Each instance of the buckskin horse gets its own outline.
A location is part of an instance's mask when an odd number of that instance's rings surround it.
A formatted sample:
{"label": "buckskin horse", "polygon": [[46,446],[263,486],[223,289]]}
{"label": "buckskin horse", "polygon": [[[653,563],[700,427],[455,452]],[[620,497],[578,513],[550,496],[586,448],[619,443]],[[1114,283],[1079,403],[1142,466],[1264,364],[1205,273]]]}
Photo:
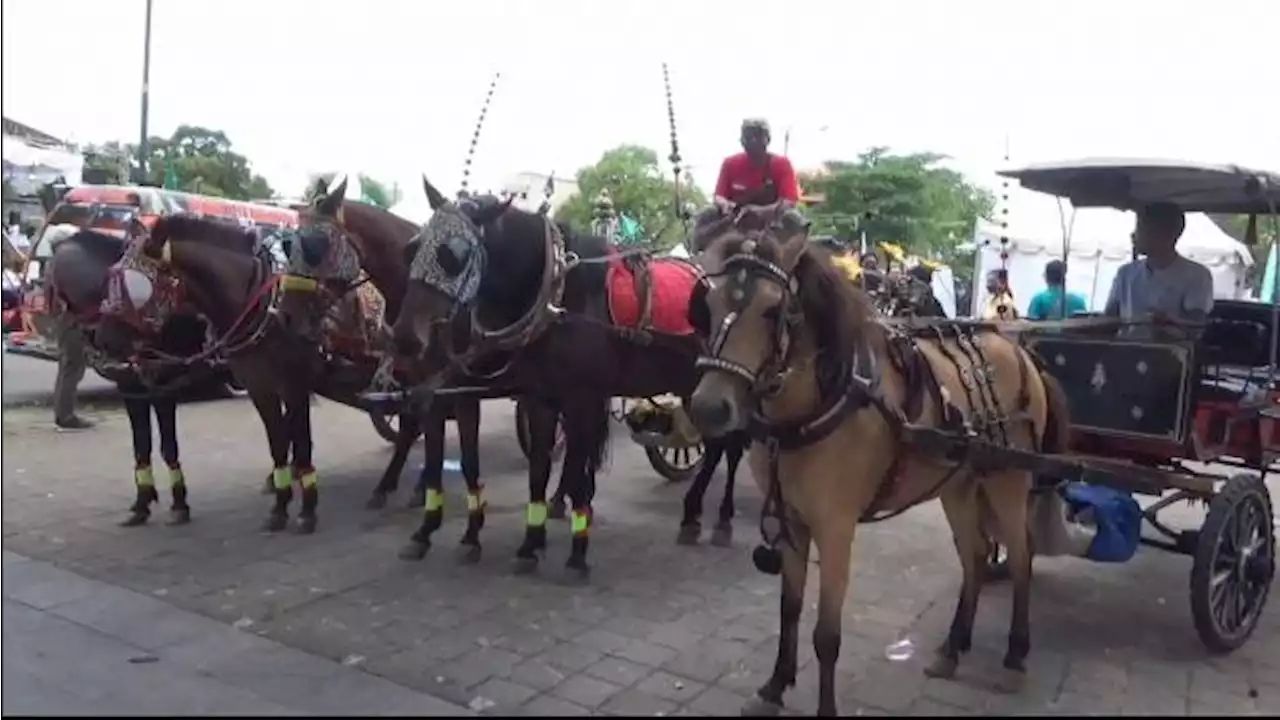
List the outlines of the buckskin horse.
{"label": "buckskin horse", "polygon": [[[399,312],[408,276],[406,249],[418,226],[376,206],[345,200],[346,178],[331,189],[321,180],[313,190],[311,202],[298,209],[299,229],[282,241],[288,267],[281,280],[281,294],[276,313],[286,333],[295,336],[301,344],[324,349],[327,359],[320,392],[335,384],[349,394],[365,389],[382,369],[384,324]],[[451,416],[458,425],[462,471],[469,487],[479,482],[479,399],[441,397],[423,415],[413,411],[400,414],[400,436],[390,463],[366,504],[371,510],[385,507],[387,497],[395,491],[412,442],[420,433],[425,435],[424,464],[409,504],[412,508],[426,505],[428,487],[439,488],[442,481],[445,423]]]}
{"label": "buckskin horse", "polygon": [[936,428],[961,438],[982,434],[993,444],[1039,452],[1062,452],[1069,432],[1065,394],[1022,347],[985,325],[932,320],[911,324],[877,318],[868,298],[834,267],[827,252],[807,242],[808,227],[798,213],[774,205],[708,223],[698,231],[707,240],[703,263],[709,281],[694,296],[690,311],[699,330],[711,336],[710,353],[697,363],[705,371],[691,399],[691,414],[703,433],[713,436],[750,426],[757,441],[748,455],[752,471],[766,499],[762,530],[765,542],[753,556],[760,570],[782,574],[781,627],[775,669],[746,713],[775,714],[797,673],[798,622],[802,611],[811,541],[819,552],[820,587],[813,641],[819,665],[818,715],[836,716],[834,678],[841,637],[841,615],[849,578],[852,545],[859,522],[883,519],[940,496],[964,573],[952,626],[926,673],[934,677],[953,677],[961,654],[969,650],[989,531],[1008,546],[1014,585],[1011,627],[1004,661],[1005,679],[1015,686],[1023,679],[1030,643],[1029,595],[1031,566],[1026,514],[1032,473],[985,461],[969,446],[955,458],[917,450],[910,442]]}
{"label": "buckskin horse", "polygon": [[[121,301],[118,292],[111,300],[105,295],[110,268],[124,255],[125,242],[119,237],[91,230],[79,230],[55,244],[47,272],[51,312],[63,315],[56,321],[77,323],[85,334],[95,370],[116,384],[122,395],[131,430],[134,465],[135,500],[122,526],[137,526],[146,523],[151,513],[150,506],[159,501],[152,464],[153,444],[152,413],[158,426],[161,457],[166,466],[172,499],[170,524],[184,524],[191,518],[186,478],[180,462],[177,429],[177,393],[213,375],[210,363],[143,368],[131,361],[129,348],[107,348],[94,337],[94,328],[100,323],[103,310],[112,311],[112,303]],[[204,322],[189,311],[176,312],[154,328],[155,346],[162,354],[196,356],[205,340]]]}
{"label": "buckskin horse", "polygon": [[[417,240],[404,305],[392,331],[400,354],[417,359],[445,347],[456,365],[502,353],[511,355],[510,371],[517,387],[548,405],[562,418],[567,444],[560,481],[571,502],[572,547],[566,565],[572,576],[585,579],[596,472],[604,461],[609,433],[609,402],[612,397],[650,397],[671,392],[687,398],[695,384],[694,362],[702,347],[688,323],[687,306],[699,272],[691,264],[673,259],[647,260],[645,287],[637,289],[635,266],[622,263],[622,256],[602,237],[575,233],[542,214],[528,213],[503,202],[453,204],[424,179],[424,189],[434,213]],[[517,551],[517,572],[535,568],[546,543],[546,473],[536,479],[532,472],[525,540]],[[468,329],[458,338],[459,319]],[[409,547],[423,540],[416,534]]]}

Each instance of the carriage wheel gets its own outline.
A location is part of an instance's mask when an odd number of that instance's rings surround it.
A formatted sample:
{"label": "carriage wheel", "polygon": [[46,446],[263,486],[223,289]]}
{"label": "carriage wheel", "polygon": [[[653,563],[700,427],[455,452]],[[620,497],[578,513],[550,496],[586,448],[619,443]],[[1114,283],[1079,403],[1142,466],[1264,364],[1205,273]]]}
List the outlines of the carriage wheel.
{"label": "carriage wheel", "polygon": [[399,433],[399,415],[387,414],[370,411],[369,415],[373,425],[378,434],[386,441],[393,444],[397,441]]}
{"label": "carriage wheel", "polygon": [[673,483],[681,483],[693,478],[701,468],[705,453],[705,446],[700,443],[694,446],[679,448],[645,446],[645,452],[651,465],[660,476]]}
{"label": "carriage wheel", "polygon": [[1243,472],[1230,478],[1210,503],[1206,520],[1199,532],[1190,581],[1190,601],[1195,627],[1204,644],[1213,652],[1224,653],[1237,649],[1247,641],[1260,619],[1275,571],[1275,542],[1272,506],[1268,491],[1261,477]]}
{"label": "carriage wheel", "polygon": [[[515,416],[517,441],[527,460],[530,456],[530,442],[526,407],[522,400],[517,400]],[[551,459],[553,463],[561,459],[565,451],[566,440],[562,423],[557,423],[555,438]]]}

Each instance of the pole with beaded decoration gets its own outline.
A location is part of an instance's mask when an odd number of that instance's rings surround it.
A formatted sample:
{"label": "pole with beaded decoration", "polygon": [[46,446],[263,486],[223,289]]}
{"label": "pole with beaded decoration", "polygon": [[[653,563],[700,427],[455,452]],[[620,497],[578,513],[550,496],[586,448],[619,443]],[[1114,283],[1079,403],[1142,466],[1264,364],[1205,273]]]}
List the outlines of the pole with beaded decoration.
{"label": "pole with beaded decoration", "polygon": [[465,160],[460,189],[457,194],[460,199],[468,196],[472,166],[481,132],[501,75],[500,71],[496,72],[490,84],[481,108]]}
{"label": "pole with beaded decoration", "polygon": [[679,149],[672,91],[668,64],[664,62],[662,66],[663,79],[668,113],[671,153],[668,159],[672,164],[674,179],[674,210],[681,223],[683,231],[682,238],[686,250],[692,254],[693,249],[690,245],[689,232],[689,214],[684,206],[681,195],[681,186],[682,160]]}

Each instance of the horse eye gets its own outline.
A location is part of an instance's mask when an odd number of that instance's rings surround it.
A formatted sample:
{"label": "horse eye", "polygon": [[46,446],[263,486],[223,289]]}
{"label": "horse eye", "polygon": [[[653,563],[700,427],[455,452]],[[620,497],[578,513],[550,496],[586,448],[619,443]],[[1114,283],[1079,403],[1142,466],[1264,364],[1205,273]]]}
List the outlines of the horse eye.
{"label": "horse eye", "polygon": [[780,310],[778,306],[772,306],[762,311],[762,316],[768,323],[777,323],[780,318]]}

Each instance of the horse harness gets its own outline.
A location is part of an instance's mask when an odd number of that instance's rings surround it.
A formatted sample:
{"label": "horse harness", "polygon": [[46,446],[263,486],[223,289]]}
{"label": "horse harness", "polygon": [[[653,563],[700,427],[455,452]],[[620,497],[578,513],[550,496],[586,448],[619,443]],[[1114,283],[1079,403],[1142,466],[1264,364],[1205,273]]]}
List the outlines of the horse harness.
{"label": "horse harness", "polygon": [[[1001,412],[991,367],[974,336],[988,326],[953,322],[884,323],[889,363],[906,381],[901,408],[882,394],[874,355],[864,334],[855,358],[796,358],[793,340],[804,323],[797,277],[758,253],[758,240],[747,239],[738,253],[725,259],[723,274],[728,276],[729,311],[710,337],[709,352],[696,360],[697,369],[726,373],[748,382],[753,406],[748,430],[753,440],[765,444],[768,461],[768,485],[759,525],[764,542],[752,555],[758,569],[772,575],[781,571],[780,541],[792,542],[786,520],[788,510],[782,497],[779,469],[780,455],[816,444],[831,435],[847,418],[868,407],[874,408],[888,424],[896,439],[894,454],[859,522],[879,522],[896,516],[940,491],[966,467],[970,478],[980,469],[964,443],[958,456],[945,458],[955,463],[924,496],[893,511],[881,513],[892,494],[913,423],[922,418],[927,394],[938,409],[942,430],[969,438],[1007,445],[1007,417]],[[781,288],[783,299],[773,330],[771,354],[758,372],[719,356],[740,315],[749,305],[759,282],[770,282]],[[815,362],[821,406],[806,418],[782,424],[770,420],[762,413],[761,402],[778,394],[791,373]],[[952,402],[918,343],[922,340],[935,340],[942,354],[956,367],[970,410],[970,419]],[[1018,407],[1024,414],[1029,402],[1027,368],[1022,353],[1018,353],[1022,381]],[[945,347],[948,334],[960,352],[958,356]]]}

